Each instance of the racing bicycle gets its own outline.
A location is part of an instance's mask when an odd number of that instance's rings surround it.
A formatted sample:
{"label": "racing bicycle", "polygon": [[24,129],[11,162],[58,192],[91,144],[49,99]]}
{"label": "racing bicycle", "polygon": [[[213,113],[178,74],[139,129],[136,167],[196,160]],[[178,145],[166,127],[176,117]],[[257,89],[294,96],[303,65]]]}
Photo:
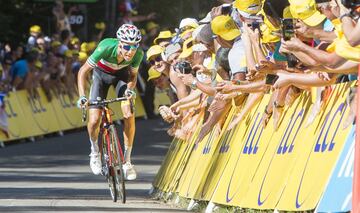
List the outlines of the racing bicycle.
{"label": "racing bicycle", "polygon": [[[118,98],[110,99],[106,100],[92,101],[88,103],[88,106],[96,106],[101,107],[101,120],[99,136],[99,145],[101,157],[102,169],[102,175],[105,176],[109,186],[111,196],[113,201],[121,200],[122,204],[126,202],[125,180],[123,171],[122,167],[125,162],[123,152],[121,147],[120,142],[115,125],[111,118],[114,114],[112,110],[107,106],[111,103],[124,101],[129,100],[125,97],[120,97]],[[85,108],[82,108],[82,119],[84,123],[87,116],[87,112]],[[131,105],[132,105],[131,99],[130,101]]]}

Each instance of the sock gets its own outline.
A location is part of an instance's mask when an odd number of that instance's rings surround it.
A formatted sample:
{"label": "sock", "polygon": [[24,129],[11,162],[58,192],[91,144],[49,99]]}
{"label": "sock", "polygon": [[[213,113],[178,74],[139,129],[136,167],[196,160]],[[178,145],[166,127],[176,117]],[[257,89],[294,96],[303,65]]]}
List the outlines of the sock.
{"label": "sock", "polygon": [[91,153],[98,153],[99,152],[98,141],[96,140],[97,141],[92,141],[90,138],[91,149]]}
{"label": "sock", "polygon": [[131,156],[132,146],[126,146],[125,144],[125,148],[124,155],[125,161],[131,163],[131,159],[130,158]]}

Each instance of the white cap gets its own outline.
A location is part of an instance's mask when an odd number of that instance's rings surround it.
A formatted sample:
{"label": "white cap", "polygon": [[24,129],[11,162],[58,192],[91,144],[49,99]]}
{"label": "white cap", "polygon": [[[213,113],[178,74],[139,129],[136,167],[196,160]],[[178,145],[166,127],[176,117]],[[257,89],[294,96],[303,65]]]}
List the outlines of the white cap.
{"label": "white cap", "polygon": [[196,39],[197,35],[199,35],[200,31],[202,30],[205,25],[206,24],[203,24],[201,25],[195,29],[192,33],[192,38]]}
{"label": "white cap", "polygon": [[199,21],[199,24],[207,24],[211,22],[212,20],[210,11],[206,16],[207,17],[205,17]]}
{"label": "white cap", "polygon": [[178,43],[174,44],[170,44],[165,48],[164,52],[161,53],[161,56],[164,61],[167,61],[169,56],[170,56],[175,53],[180,51],[182,48],[180,44]]}
{"label": "white cap", "polygon": [[198,21],[196,19],[192,18],[185,18],[181,20],[179,27],[179,29],[183,28],[187,26],[192,26],[190,27],[196,28],[198,25]]}
{"label": "white cap", "polygon": [[193,45],[192,48],[193,52],[200,52],[207,51],[208,49],[204,44],[200,43]]}

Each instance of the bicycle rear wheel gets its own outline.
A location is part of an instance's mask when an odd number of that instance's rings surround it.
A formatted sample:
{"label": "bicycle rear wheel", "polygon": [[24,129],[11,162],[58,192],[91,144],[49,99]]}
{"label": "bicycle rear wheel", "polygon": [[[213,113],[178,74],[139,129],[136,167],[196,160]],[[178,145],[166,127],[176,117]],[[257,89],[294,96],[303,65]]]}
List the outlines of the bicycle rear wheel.
{"label": "bicycle rear wheel", "polygon": [[112,197],[113,202],[116,202],[118,197],[118,193],[116,185],[117,185],[115,176],[113,175],[116,173],[114,168],[111,164],[110,159],[110,152],[109,154],[110,149],[109,148],[111,144],[109,133],[108,132],[104,134],[103,133],[102,138],[101,148],[102,152],[102,171],[108,183],[109,188],[111,197]]}
{"label": "bicycle rear wheel", "polygon": [[124,175],[122,167],[123,166],[124,158],[121,149],[119,140],[115,126],[116,125],[111,125],[108,129],[111,140],[111,144],[113,148],[112,151],[113,162],[115,166],[114,178],[115,178],[117,194],[118,198],[124,203],[126,202],[126,198],[125,181]]}

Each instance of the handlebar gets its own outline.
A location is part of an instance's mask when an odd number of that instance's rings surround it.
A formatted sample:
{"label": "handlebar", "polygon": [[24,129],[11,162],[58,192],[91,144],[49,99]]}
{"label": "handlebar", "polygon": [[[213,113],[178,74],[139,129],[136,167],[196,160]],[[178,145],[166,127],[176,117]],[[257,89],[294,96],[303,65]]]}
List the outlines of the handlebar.
{"label": "handlebar", "polygon": [[[87,106],[97,106],[104,107],[111,103],[125,101],[129,99],[126,97],[119,97],[117,98],[105,100],[95,101],[88,102]],[[87,118],[87,114],[86,107],[85,107],[83,108],[82,109],[82,122],[85,122]],[[133,107],[134,109],[133,101],[131,98],[130,101],[131,109],[132,113],[134,112]]]}
{"label": "handlebar", "polygon": [[124,101],[129,100],[125,97],[119,97],[117,98],[112,99],[97,101],[92,101],[88,103],[88,106],[102,106],[102,107],[106,106],[111,103]]}

